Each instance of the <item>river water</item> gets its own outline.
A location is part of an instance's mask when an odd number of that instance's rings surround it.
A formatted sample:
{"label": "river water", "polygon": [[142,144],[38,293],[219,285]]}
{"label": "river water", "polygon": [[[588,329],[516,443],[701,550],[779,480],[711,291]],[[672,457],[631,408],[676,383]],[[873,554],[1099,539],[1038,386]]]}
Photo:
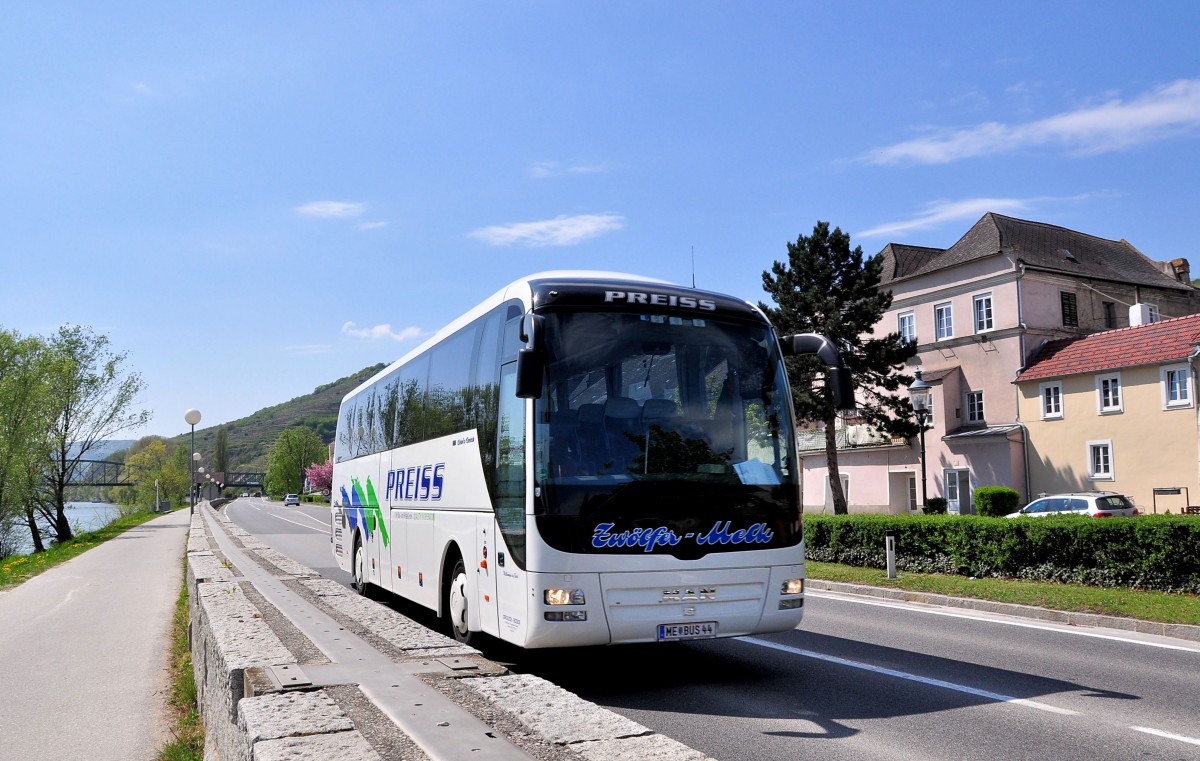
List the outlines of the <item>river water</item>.
{"label": "river water", "polygon": [[[66,514],[73,529],[76,533],[95,530],[104,527],[118,517],[118,506],[111,503],[89,502],[72,502],[67,504]],[[28,535],[28,530],[18,525],[17,530],[18,547],[15,554],[22,554],[31,552],[33,548],[31,539]],[[43,541],[46,545],[50,544],[52,536],[43,533]]]}

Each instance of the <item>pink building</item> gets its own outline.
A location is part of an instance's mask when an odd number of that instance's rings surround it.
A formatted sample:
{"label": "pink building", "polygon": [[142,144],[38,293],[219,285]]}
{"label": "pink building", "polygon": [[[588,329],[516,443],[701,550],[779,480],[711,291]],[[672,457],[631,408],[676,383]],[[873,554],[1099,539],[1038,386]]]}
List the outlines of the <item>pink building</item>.
{"label": "pink building", "polygon": [[[972,491],[984,485],[1010,486],[1029,499],[1026,432],[1019,415],[1019,393],[1013,381],[1029,359],[1048,341],[1200,312],[1200,292],[1191,287],[1187,261],[1154,262],[1125,241],[1107,240],[1059,227],[988,213],[947,250],[890,243],[883,249],[884,277],[880,287],[892,290],[894,304],[875,329],[878,335],[896,331],[918,344],[918,353],[905,370],[910,374],[919,368],[929,385],[932,416],[925,434],[927,497],[946,497],[952,512],[973,513]],[[840,472],[851,512],[903,513],[924,504],[918,439],[887,441],[851,420],[838,432]],[[816,512],[829,509],[830,501],[822,434],[809,445],[801,438],[805,510]]]}

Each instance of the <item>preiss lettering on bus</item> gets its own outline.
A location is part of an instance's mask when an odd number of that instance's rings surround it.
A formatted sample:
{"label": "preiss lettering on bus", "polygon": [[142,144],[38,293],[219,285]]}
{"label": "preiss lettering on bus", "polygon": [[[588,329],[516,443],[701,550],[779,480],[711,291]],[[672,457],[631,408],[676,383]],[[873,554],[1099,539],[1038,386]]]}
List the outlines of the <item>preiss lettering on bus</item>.
{"label": "preiss lettering on bus", "polygon": [[443,491],[445,463],[436,463],[389,470],[386,478],[385,500],[424,501],[436,501],[441,499]]}
{"label": "preiss lettering on bus", "polygon": [[642,292],[605,290],[605,302],[609,303],[623,301],[630,304],[636,304],[652,306],[666,306],[715,311],[716,307],[715,302],[709,299],[698,299],[694,297]]}

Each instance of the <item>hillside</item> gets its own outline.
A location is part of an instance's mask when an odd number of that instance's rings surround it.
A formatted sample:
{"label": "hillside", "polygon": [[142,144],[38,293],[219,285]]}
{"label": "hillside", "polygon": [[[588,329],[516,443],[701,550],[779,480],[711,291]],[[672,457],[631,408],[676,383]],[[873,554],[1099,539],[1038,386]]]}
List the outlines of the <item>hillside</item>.
{"label": "hillside", "polygon": [[[284,429],[300,425],[312,428],[327,445],[334,438],[338,408],[344,395],[385,366],[381,363],[362,370],[352,375],[318,387],[311,393],[274,406],[262,409],[247,417],[227,423],[229,471],[265,471],[268,448]],[[195,450],[201,453],[206,468],[212,460],[218,426],[196,430]],[[173,437],[172,441],[185,447],[189,446],[189,433]]]}

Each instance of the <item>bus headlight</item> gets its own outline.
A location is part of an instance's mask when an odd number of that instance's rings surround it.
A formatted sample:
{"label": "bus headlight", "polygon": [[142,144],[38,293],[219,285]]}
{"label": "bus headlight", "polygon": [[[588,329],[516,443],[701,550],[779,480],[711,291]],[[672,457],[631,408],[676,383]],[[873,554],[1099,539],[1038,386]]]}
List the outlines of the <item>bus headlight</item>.
{"label": "bus headlight", "polygon": [[583,590],[579,589],[544,589],[544,601],[546,605],[556,606],[571,605],[585,605],[585,595]]}
{"label": "bus headlight", "polygon": [[803,578],[785,580],[782,585],[781,594],[786,595],[792,595],[803,594],[804,590],[804,580]]}

